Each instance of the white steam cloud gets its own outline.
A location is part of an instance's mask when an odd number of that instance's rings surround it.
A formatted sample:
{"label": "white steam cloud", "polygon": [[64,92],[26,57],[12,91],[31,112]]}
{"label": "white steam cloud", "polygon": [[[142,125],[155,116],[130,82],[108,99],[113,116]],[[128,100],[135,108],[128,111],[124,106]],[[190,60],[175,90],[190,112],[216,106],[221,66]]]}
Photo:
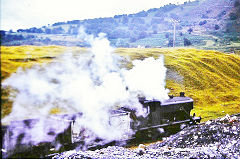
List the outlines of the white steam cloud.
{"label": "white steam cloud", "polygon": [[[81,112],[83,114],[77,120],[78,125],[87,129],[94,134],[88,134],[85,140],[90,141],[94,140],[96,136],[107,141],[117,140],[121,138],[126,132],[109,124],[110,112],[117,106],[122,106],[127,107],[136,111],[137,115],[141,115],[145,116],[146,114],[142,106],[138,100],[138,96],[144,96],[150,99],[155,99],[162,100],[168,98],[167,93],[169,92],[165,88],[165,80],[166,68],[164,67],[163,56],[158,59],[148,58],[142,61],[133,61],[134,68],[128,70],[119,68],[121,57],[114,54],[114,49],[110,47],[110,43],[101,33],[98,37],[94,37],[82,32],[81,37],[88,41],[91,46],[89,53],[84,53],[80,55],[74,55],[69,52],[65,53],[63,56],[59,57],[61,62],[55,62],[44,67],[36,66],[25,71],[19,70],[9,78],[3,82],[3,87],[11,87],[14,91],[11,96],[13,102],[13,106],[11,114],[4,118],[2,122],[21,120],[28,118],[39,119],[45,119],[49,118],[51,109],[57,107],[67,113],[72,114]],[[29,135],[24,135],[21,142],[35,144],[43,141],[47,139],[45,132],[49,132],[54,131],[56,135],[65,129],[68,124],[59,126],[50,122],[39,122],[40,126],[33,126],[34,130],[29,131]],[[22,132],[14,131],[16,137]]]}

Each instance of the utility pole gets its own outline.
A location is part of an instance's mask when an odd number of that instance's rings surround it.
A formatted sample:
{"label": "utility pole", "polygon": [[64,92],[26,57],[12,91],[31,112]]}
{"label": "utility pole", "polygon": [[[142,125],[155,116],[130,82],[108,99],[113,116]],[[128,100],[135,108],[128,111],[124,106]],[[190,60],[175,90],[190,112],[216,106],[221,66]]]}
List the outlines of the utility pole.
{"label": "utility pole", "polygon": [[171,23],[172,22],[174,26],[173,35],[173,47],[175,47],[176,33],[176,26],[180,21],[175,19],[171,19]]}

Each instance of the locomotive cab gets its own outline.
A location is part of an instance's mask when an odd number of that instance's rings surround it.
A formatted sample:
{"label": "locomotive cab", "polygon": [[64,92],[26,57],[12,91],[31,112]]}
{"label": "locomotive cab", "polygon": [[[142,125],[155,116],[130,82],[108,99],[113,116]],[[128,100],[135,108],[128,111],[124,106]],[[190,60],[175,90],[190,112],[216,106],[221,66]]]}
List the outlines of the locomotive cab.
{"label": "locomotive cab", "polygon": [[184,95],[184,92],[181,92],[179,97],[177,97],[169,96],[169,99],[163,101],[155,100],[144,100],[146,99],[142,98],[139,100],[142,105],[146,108],[148,112],[148,116],[145,118],[140,118],[137,120],[141,123],[139,124],[133,124],[135,128],[136,129],[140,130],[144,130],[153,128],[157,128],[166,127],[172,125],[179,125],[185,123],[193,123],[200,122],[201,118],[199,117],[194,117],[190,116],[190,112],[193,108],[193,99]]}

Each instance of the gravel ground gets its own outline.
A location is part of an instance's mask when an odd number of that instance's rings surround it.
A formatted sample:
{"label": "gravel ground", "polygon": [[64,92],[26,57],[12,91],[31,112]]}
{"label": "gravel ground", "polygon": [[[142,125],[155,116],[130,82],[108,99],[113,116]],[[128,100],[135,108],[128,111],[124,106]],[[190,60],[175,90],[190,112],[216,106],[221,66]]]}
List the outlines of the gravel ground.
{"label": "gravel ground", "polygon": [[116,146],[109,146],[109,147],[93,151],[76,151],[76,150],[64,152],[60,154],[54,156],[53,158],[74,158],[78,159],[83,158],[97,158],[109,158],[113,159],[120,158],[170,158],[236,158],[240,158],[240,117],[234,116],[231,117],[227,115],[225,117],[203,123],[186,128],[178,133],[169,137],[163,139],[163,141],[147,146],[140,144],[138,148],[133,150],[122,147]]}

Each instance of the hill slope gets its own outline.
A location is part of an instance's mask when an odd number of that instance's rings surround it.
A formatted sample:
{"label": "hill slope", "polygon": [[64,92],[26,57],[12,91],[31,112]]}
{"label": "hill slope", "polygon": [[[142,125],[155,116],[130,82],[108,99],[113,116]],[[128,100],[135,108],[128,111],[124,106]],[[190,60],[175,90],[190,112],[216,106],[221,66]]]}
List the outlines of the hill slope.
{"label": "hill slope", "polygon": [[[173,49],[135,49],[137,48],[123,49],[118,48],[115,53],[125,57],[129,56],[131,60],[138,59],[143,59],[147,57],[153,57],[157,58],[161,53],[165,56],[165,64],[168,69],[167,75],[166,86],[170,91],[170,94],[177,95],[182,91],[186,92],[186,95],[192,97],[195,102],[195,107],[193,112],[195,112],[206,120],[218,117],[219,116],[224,116],[226,113],[233,114],[240,111],[240,73],[240,58],[238,55],[221,53],[222,52],[191,49],[185,49],[181,48]],[[77,54],[87,51],[84,49],[80,48],[53,46],[44,47],[30,46],[19,46],[17,47],[2,47],[2,56],[1,60],[2,64],[1,71],[1,78],[4,80],[19,67],[30,67],[37,63],[42,63],[51,62],[55,57],[60,55],[68,49]],[[2,113],[3,117],[11,112],[11,102],[8,98],[10,89],[2,89]],[[132,66],[131,63],[125,63],[125,67],[129,68]],[[45,56],[47,52],[49,56]]]}
{"label": "hill slope", "polygon": [[173,25],[172,20],[177,20],[176,29],[176,37],[175,46],[187,46],[191,45],[198,48],[219,50],[235,52],[239,51],[240,43],[240,0],[197,0],[192,2],[185,2],[184,4],[180,5],[169,4],[159,8],[154,8],[147,11],[143,11],[135,14],[131,14],[117,15],[113,17],[81,20],[76,20],[64,22],[58,22],[51,25],[39,28],[19,29],[17,33],[7,33],[3,39],[3,45],[43,45],[88,46],[83,40],[78,38],[79,30],[80,27],[84,27],[86,32],[86,33],[96,35],[101,32],[106,33],[107,38],[110,39],[112,45],[116,47],[136,47],[140,46],[147,47],[169,47],[173,46]]}
{"label": "hill slope", "polygon": [[[130,55],[133,59],[138,58],[142,58],[150,56],[154,56],[156,57],[160,54],[164,54],[165,58],[165,64],[168,69],[175,72],[174,77],[168,76],[167,81],[167,87],[171,92],[170,94],[178,95],[179,92],[184,91],[189,96],[193,98],[195,102],[195,113],[202,115],[205,119],[203,120],[214,118],[218,116],[222,116],[226,113],[232,114],[240,111],[240,84],[240,58],[238,55],[228,54],[224,54],[220,52],[215,51],[211,51],[192,49],[186,49],[180,48],[178,49],[118,49],[117,53],[118,52],[122,55]],[[179,80],[179,75],[183,77],[183,78]]]}

